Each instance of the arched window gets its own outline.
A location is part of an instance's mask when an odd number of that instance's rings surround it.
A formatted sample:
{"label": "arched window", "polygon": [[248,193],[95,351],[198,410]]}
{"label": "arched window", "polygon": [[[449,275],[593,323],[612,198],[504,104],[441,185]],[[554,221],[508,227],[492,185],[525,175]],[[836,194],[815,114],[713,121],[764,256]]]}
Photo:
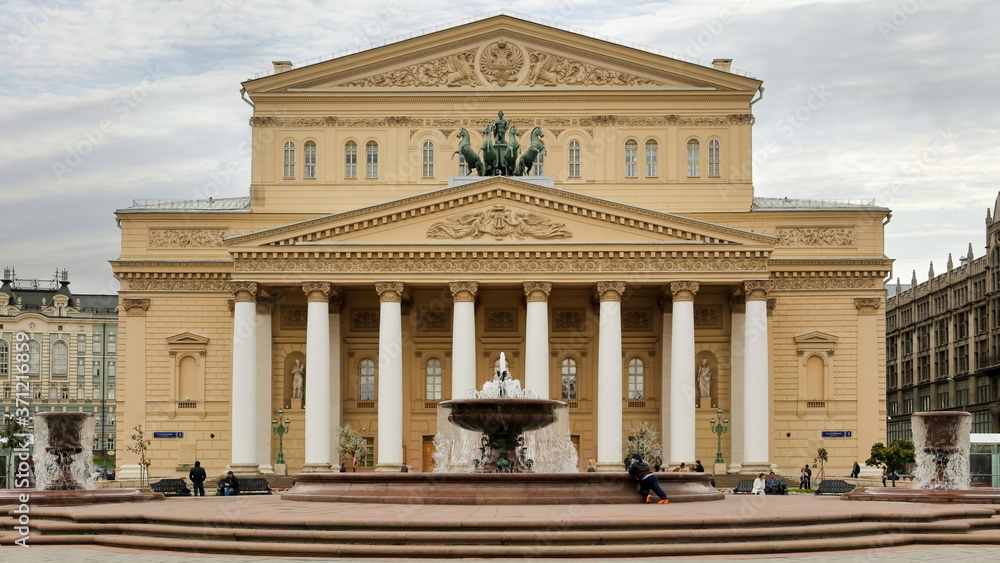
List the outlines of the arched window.
{"label": "arched window", "polygon": [[312,141],[307,141],[304,146],[304,179],[316,179],[316,162],[317,150],[316,143]]}
{"label": "arched window", "polygon": [[200,399],[199,384],[199,372],[197,360],[192,356],[185,356],[178,362],[178,385],[177,400],[196,400]]}
{"label": "arched window", "polygon": [[645,151],[646,177],[654,177],[658,176],[658,143],[654,140],[648,140],[645,144]]}
{"label": "arched window", "polygon": [[633,178],[637,177],[637,144],[635,140],[630,140],[625,143],[625,178]]}
{"label": "arched window", "polygon": [[708,150],[708,177],[721,177],[720,141],[717,139],[713,139],[709,141]]}
{"label": "arched window", "polygon": [[36,376],[40,374],[41,357],[41,347],[39,342],[35,340],[29,340],[28,345],[28,375],[36,375]]}
{"label": "arched window", "polygon": [[465,159],[465,157],[460,155],[459,164],[459,175],[463,175],[465,176],[470,175],[470,170],[467,162]]}
{"label": "arched window", "polygon": [[434,143],[428,140],[423,143],[422,148],[422,178],[434,178]]}
{"label": "arched window", "polygon": [[568,160],[568,176],[574,178],[579,178],[581,175],[581,165],[580,144],[578,140],[574,140],[569,143]]}
{"label": "arched window", "polygon": [[284,145],[283,165],[284,163],[283,176],[284,179],[294,179],[295,175],[294,173],[295,165],[295,144],[291,141],[286,141]]}
{"label": "arched window", "polygon": [[806,367],[806,382],[807,400],[825,400],[825,363],[822,357],[814,355],[807,360]]}
{"label": "arched window", "polygon": [[366,146],[366,178],[371,179],[378,178],[378,144],[373,141],[369,141]]}
{"label": "arched window", "polygon": [[357,178],[357,143],[350,141],[345,144],[345,178],[349,179],[353,179]]}
{"label": "arched window", "polygon": [[699,177],[699,159],[700,143],[695,139],[690,139],[687,144],[687,165],[688,177]]}
{"label": "arched window", "polygon": [[9,375],[10,355],[10,348],[9,343],[5,340],[0,340],[0,375]]}
{"label": "arched window", "polygon": [[51,345],[51,375],[64,377],[68,375],[68,358],[69,346],[64,340],[58,340]]}
{"label": "arched window", "polygon": [[536,158],[533,164],[532,168],[531,175],[536,176],[540,176],[544,175],[544,154],[539,153]]}
{"label": "arched window", "polygon": [[628,399],[644,399],[644,363],[642,359],[638,358],[632,358],[628,364]]}
{"label": "arched window", "polygon": [[425,365],[425,375],[426,387],[425,400],[440,400],[442,397],[442,365],[441,361],[435,358],[430,358]]}
{"label": "arched window", "polygon": [[572,358],[565,358],[561,364],[561,398],[564,400],[577,400],[577,362]]}
{"label": "arched window", "polygon": [[375,400],[375,364],[371,359],[365,358],[360,361],[359,366],[359,400]]}

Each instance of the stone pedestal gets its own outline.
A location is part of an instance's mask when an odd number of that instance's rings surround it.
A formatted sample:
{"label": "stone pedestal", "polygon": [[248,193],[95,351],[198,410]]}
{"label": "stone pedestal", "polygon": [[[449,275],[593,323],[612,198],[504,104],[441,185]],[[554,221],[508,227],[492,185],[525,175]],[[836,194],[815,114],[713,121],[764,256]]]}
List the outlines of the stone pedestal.
{"label": "stone pedestal", "polygon": [[287,475],[287,464],[274,464],[274,474],[277,475],[283,476]]}
{"label": "stone pedestal", "polygon": [[303,410],[303,399],[289,399],[289,410]]}
{"label": "stone pedestal", "polygon": [[715,463],[713,470],[714,474],[722,475],[727,473],[727,467],[725,463]]}
{"label": "stone pedestal", "polygon": [[699,398],[698,401],[698,408],[703,409],[710,409],[712,405],[711,404],[711,398]]}

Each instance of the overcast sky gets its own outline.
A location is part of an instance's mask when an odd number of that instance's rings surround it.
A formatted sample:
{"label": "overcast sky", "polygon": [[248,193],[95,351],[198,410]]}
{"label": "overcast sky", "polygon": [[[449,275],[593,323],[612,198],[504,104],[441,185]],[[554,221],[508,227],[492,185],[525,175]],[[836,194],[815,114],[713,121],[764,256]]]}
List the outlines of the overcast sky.
{"label": "overcast sky", "polygon": [[272,60],[290,60],[299,65],[365,45],[493,13],[497,8],[700,60],[732,58],[736,67],[765,82],[764,99],[754,106],[755,187],[757,196],[875,201],[894,210],[887,232],[886,255],[896,259],[894,272],[907,284],[914,268],[921,283],[927,279],[929,260],[943,273],[949,251],[958,259],[972,242],[976,258],[985,253],[984,219],[1000,188],[1000,3],[990,0],[834,0],[690,0],[650,2],[572,0],[491,2],[443,0],[357,2],[200,0],[146,1],[5,0],[0,11],[0,202],[0,265],[15,267],[20,278],[51,278],[56,268],[68,268],[75,293],[112,293],[118,289],[107,261],[117,258],[120,243],[113,212],[137,199],[186,199],[204,197],[206,184],[218,185],[216,197],[248,196],[249,156],[241,149],[249,139],[251,109],[240,100],[240,82],[270,70]]}

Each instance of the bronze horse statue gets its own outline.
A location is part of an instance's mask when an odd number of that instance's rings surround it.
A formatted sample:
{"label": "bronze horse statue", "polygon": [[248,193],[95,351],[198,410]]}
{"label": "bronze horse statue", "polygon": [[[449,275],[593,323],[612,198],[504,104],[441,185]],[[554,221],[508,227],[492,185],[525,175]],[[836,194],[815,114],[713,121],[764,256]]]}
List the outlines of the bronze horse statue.
{"label": "bronze horse statue", "polygon": [[482,160],[486,171],[486,175],[495,175],[499,172],[503,172],[499,168],[500,156],[492,141],[492,133],[495,125],[491,124],[485,127],[483,131],[484,140],[481,146]]}
{"label": "bronze horse statue", "polygon": [[544,135],[540,127],[535,126],[530,135],[530,143],[529,147],[520,158],[517,162],[516,168],[514,174],[518,176],[526,175],[530,172],[533,165],[538,156],[546,154],[545,144],[541,139]]}
{"label": "bronze horse statue", "polygon": [[513,175],[515,170],[520,146],[517,136],[520,134],[516,126],[511,126],[508,132],[510,137],[506,149],[502,155],[500,160],[504,175]]}
{"label": "bronze horse statue", "polygon": [[453,159],[455,154],[458,154],[464,158],[469,168],[470,174],[474,168],[480,176],[484,176],[484,164],[480,159],[477,152],[471,148],[470,136],[468,132],[465,128],[461,128],[456,137],[461,139],[458,150],[453,153],[451,158]]}

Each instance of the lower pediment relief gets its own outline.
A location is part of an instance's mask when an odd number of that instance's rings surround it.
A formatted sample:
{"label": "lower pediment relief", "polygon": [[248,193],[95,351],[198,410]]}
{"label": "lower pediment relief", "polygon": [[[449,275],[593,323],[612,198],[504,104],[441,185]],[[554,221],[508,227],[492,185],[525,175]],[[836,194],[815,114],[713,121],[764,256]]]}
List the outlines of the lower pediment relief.
{"label": "lower pediment relief", "polygon": [[503,205],[494,205],[488,209],[477,213],[470,213],[450,218],[445,221],[435,223],[428,228],[426,236],[433,239],[477,239],[487,236],[499,241],[512,239],[523,240],[528,238],[541,240],[571,238],[572,234],[563,223],[556,223],[540,214],[509,209]]}

